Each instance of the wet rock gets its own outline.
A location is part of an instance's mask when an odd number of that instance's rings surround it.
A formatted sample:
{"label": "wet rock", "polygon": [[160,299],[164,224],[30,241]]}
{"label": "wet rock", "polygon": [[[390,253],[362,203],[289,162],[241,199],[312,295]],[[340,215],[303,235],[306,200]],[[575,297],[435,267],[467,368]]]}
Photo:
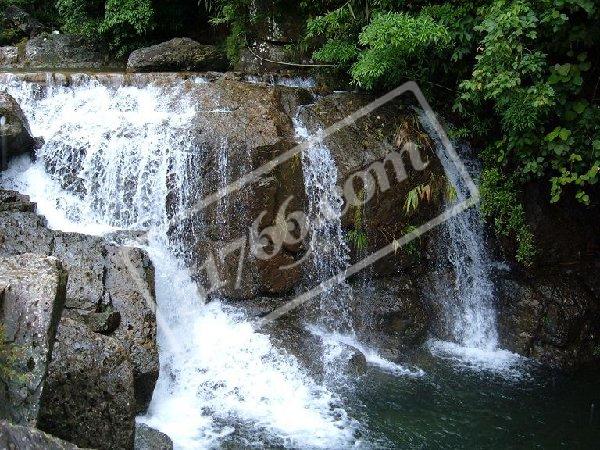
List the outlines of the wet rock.
{"label": "wet rock", "polygon": [[32,212],[20,212],[4,211],[0,213],[0,255],[18,255],[24,253],[34,253],[48,255],[52,255],[53,243],[53,232],[47,228],[45,219]]}
{"label": "wet rock", "polygon": [[[117,246],[107,243],[103,238],[73,233],[67,233],[48,229],[44,219],[32,212],[1,211],[4,207],[0,206],[0,255],[16,255],[29,252],[54,256],[61,260],[69,275],[66,290],[66,307],[77,312],[84,320],[91,315],[89,322],[96,331],[110,334],[118,339],[129,353],[134,369],[137,405],[137,411],[143,411],[149,403],[159,371],[158,351],[156,344],[156,320],[154,310],[154,269],[147,255],[142,250]],[[9,201],[6,205],[29,205],[21,198],[18,202],[13,194],[2,194]],[[114,313],[103,317],[104,313],[109,310]],[[116,313],[119,317],[118,325],[114,328],[117,321]]]}
{"label": "wet rock", "polygon": [[423,344],[427,338],[432,319],[429,308],[422,295],[420,286],[409,276],[399,276],[371,280],[368,286],[363,285],[359,280],[353,283],[355,295],[353,309],[355,326],[364,341],[374,346],[391,359],[397,358],[400,354]]}
{"label": "wet rock", "polygon": [[20,424],[37,425],[40,411],[40,402],[53,348],[55,334],[65,301],[67,275],[58,259],[34,254],[24,254],[18,256],[0,257],[0,285],[4,285],[4,292],[0,306],[0,318],[5,329],[7,341],[14,343],[17,354],[18,366],[16,370],[20,376],[8,381],[0,390],[0,416]]}
{"label": "wet rock", "polygon": [[138,423],[135,430],[135,439],[134,450],[173,450],[173,442],[167,435],[144,424]]}
{"label": "wet rock", "polygon": [[105,278],[105,286],[110,302],[110,308],[120,314],[120,323],[112,335],[120,341],[127,351],[133,366],[135,386],[136,412],[141,412],[145,410],[150,402],[159,371],[158,351],[156,346],[157,328],[155,312],[156,308],[154,286],[154,268],[147,254],[139,248],[110,246],[106,247],[107,268]]}
{"label": "wet rock", "polygon": [[39,428],[58,437],[74,443],[79,446],[103,449],[128,449],[133,448],[136,410],[133,383],[133,368],[127,351],[117,339],[92,332],[86,325],[68,317],[63,317],[59,326],[52,358],[44,388],[40,415]]}
{"label": "wet rock", "polygon": [[118,311],[109,310],[104,312],[92,313],[85,317],[85,321],[89,328],[94,332],[109,335],[115,331],[120,324],[121,317]]}
{"label": "wet rock", "polygon": [[0,212],[8,211],[17,212],[34,212],[36,208],[35,203],[31,202],[28,196],[23,195],[15,191],[0,190]]}
{"label": "wet rock", "polygon": [[19,49],[15,46],[4,46],[0,48],[0,67],[9,66],[17,64],[19,57]]}
{"label": "wet rock", "polygon": [[33,137],[27,120],[23,112],[15,99],[5,92],[0,92],[0,153],[1,159],[0,170],[6,169],[8,161],[13,157],[26,154],[32,155],[37,147],[37,143]]}
{"label": "wet rock", "polygon": [[128,71],[135,72],[154,72],[177,71],[221,71],[226,69],[228,65],[225,55],[213,45],[202,45],[192,39],[186,38],[176,38],[153,46],[138,49],[132,52],[128,59],[127,66]]}
{"label": "wet rock", "polygon": [[69,273],[69,282],[67,288],[67,301],[66,306],[88,312],[95,312],[103,302],[105,294],[104,282],[106,269],[105,259],[106,253],[105,244],[102,238],[73,233],[54,232],[52,238],[52,254],[61,259]]}
{"label": "wet rock", "polygon": [[0,448],[7,450],[76,450],[78,447],[68,442],[59,439],[34,428],[16,425],[4,421],[0,421]]}
{"label": "wet rock", "polygon": [[[396,99],[357,119],[324,140],[334,159],[338,170],[338,185],[343,188],[350,177],[358,173],[368,173],[375,182],[375,188],[371,197],[362,208],[351,206],[346,208],[342,220],[342,226],[347,233],[357,231],[366,237],[367,243],[363,249],[352,243],[354,260],[378,250],[405,235],[412,229],[424,224],[441,213],[447,188],[446,178],[431,139],[423,129],[415,113],[398,99]],[[299,116],[309,132],[314,135],[320,130],[324,130],[374,101],[375,96],[345,92],[322,97],[304,109]],[[385,162],[387,187],[376,173],[374,164],[382,163],[392,151],[401,152],[409,142],[418,145],[421,161],[428,164],[424,168],[416,165],[404,154],[403,160],[406,173],[403,179],[398,178],[399,171],[393,170],[391,161]],[[405,271],[415,264],[415,260],[405,248],[397,251],[374,264],[374,276],[392,276]],[[419,186],[427,187],[428,195],[423,195],[419,200],[417,209],[407,211],[404,206],[409,193]],[[368,199],[364,185],[359,176],[352,184],[357,198]],[[418,254],[423,241],[413,243],[420,248],[411,253]]]}
{"label": "wet rock", "polygon": [[570,369],[581,365],[600,361],[600,302],[597,296],[588,290],[578,277],[561,272],[553,273],[527,273],[509,272],[500,276],[496,284],[498,299],[498,314],[501,342],[504,347],[554,367]]}
{"label": "wet rock", "polygon": [[[249,254],[248,236],[256,220],[258,232],[274,225],[278,211],[290,194],[294,196],[284,215],[302,208],[304,196],[302,169],[299,158],[294,159],[274,168],[259,180],[202,209],[202,226],[182,223],[182,237],[190,251],[190,266],[197,268],[197,279],[203,279],[208,274],[201,268],[211,256],[220,269],[219,276],[226,284],[217,292],[229,298],[251,298],[257,295],[281,295],[289,293],[299,281],[298,271],[292,270],[283,275],[277,268],[291,265],[302,257],[302,248],[287,246],[279,258],[246,258],[241,275],[237,273],[239,265],[239,246],[228,251],[228,245],[240,239],[246,239],[244,253]],[[202,95],[197,95],[199,112],[195,122],[194,139],[201,152],[194,156],[194,173],[190,173],[190,178],[198,181],[196,198],[200,199],[215,192],[217,188],[232,182],[269,162],[295,145],[293,128],[290,116],[284,111],[306,100],[306,91],[280,87],[271,87],[244,83],[226,76],[214,82],[202,86]],[[168,211],[176,210],[179,193],[174,190],[168,199]]]}
{"label": "wet rock", "polygon": [[29,40],[25,46],[24,59],[21,64],[30,69],[54,69],[58,68],[67,69],[97,69],[103,66],[105,63],[104,57],[100,54],[94,46],[81,37],[65,34],[52,34],[44,33]]}
{"label": "wet rock", "polygon": [[367,365],[367,361],[365,355],[359,351],[355,351],[348,361],[348,367],[350,372],[356,375],[363,375],[366,371]]}

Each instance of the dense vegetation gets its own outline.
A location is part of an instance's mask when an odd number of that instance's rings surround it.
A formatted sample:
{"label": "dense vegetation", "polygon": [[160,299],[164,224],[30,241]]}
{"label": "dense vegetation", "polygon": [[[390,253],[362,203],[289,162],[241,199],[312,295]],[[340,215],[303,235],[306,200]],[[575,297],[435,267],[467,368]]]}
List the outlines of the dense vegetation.
{"label": "dense vegetation", "polygon": [[299,28],[291,54],[309,56],[317,63],[325,64],[359,88],[376,91],[388,89],[410,79],[418,81],[439,110],[455,124],[454,135],[477,142],[484,165],[481,180],[484,214],[493,220],[498,233],[511,236],[518,242],[517,259],[528,264],[535,253],[532,236],[526,225],[523,203],[524,187],[530,182],[547,182],[549,202],[558,202],[567,196],[587,206],[597,200],[593,196],[600,164],[600,110],[598,105],[600,21],[600,6],[593,0],[483,0],[464,1],[390,0],[329,0],[292,2],[288,0],[203,0],[199,1],[126,0],[0,0],[0,6],[18,4],[64,30],[100,40],[116,52],[124,54],[134,46],[163,37],[183,34],[223,41],[233,61],[246,44],[265,38],[265,23],[284,22],[286,14]]}

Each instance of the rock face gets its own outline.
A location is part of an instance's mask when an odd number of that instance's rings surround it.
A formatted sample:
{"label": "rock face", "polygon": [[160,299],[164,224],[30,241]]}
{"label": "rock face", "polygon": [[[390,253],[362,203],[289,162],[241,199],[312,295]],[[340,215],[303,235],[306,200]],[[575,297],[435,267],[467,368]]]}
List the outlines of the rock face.
{"label": "rock face", "polygon": [[[154,313],[154,269],[147,255],[140,250],[115,246],[98,237],[50,230],[46,227],[44,219],[30,211],[32,204],[27,201],[19,202],[18,194],[5,191],[2,197],[13,200],[5,205],[12,205],[12,211],[2,211],[8,207],[0,207],[0,255],[15,255],[31,252],[54,256],[61,261],[69,275],[66,290],[66,308],[80,316],[82,320],[101,333],[117,338],[127,351],[133,365],[137,404],[137,411],[143,411],[149,402],[159,370],[158,353],[156,345],[156,321]],[[102,316],[106,316],[106,323],[98,322]]]}
{"label": "rock face", "polygon": [[[150,400],[159,371],[154,308],[154,269],[144,251],[114,245],[101,238],[49,230],[43,219],[34,212],[36,206],[26,197],[14,192],[0,190],[0,256],[0,283],[3,287],[1,318],[9,334],[28,354],[22,359],[28,385],[5,393],[11,398],[1,402],[0,410],[7,405],[13,412],[7,417],[36,425],[51,433],[82,446],[98,448],[131,448],[133,443],[135,416],[145,409]],[[56,298],[52,312],[49,300],[31,313],[29,303],[43,298]],[[62,318],[51,359],[50,352],[61,313]],[[55,267],[55,278],[44,264]],[[32,323],[30,317],[38,317]]]}
{"label": "rock face", "polygon": [[420,287],[411,276],[404,275],[395,277],[374,279],[367,288],[358,282],[354,283],[355,303],[353,309],[356,313],[355,328],[363,335],[361,339],[380,349],[381,353],[391,359],[397,359],[401,354],[405,354],[422,345],[428,337],[432,319],[432,315],[421,291]]}
{"label": "rock face", "polygon": [[9,46],[0,48],[0,69],[17,69],[40,70],[48,69],[83,70],[97,69],[112,64],[109,60],[97,50],[95,46],[81,37],[64,34],[52,34],[43,32],[30,39],[23,48]]}
{"label": "rock face", "polygon": [[144,424],[136,424],[134,450],[173,450],[173,442],[167,435]]}
{"label": "rock face", "polygon": [[100,68],[103,64],[103,57],[95,48],[82,38],[76,36],[63,34],[52,34],[44,33],[28,41],[25,48],[24,65],[28,68],[42,69],[47,68],[82,69],[91,69]]}
{"label": "rock face", "polygon": [[497,285],[499,304],[498,313],[502,344],[505,348],[535,359],[545,364],[560,368],[575,368],[580,365],[591,363],[600,359],[600,301],[585,285],[578,276],[565,273],[557,272],[536,275],[512,273],[499,278]]}
{"label": "rock face", "polygon": [[104,310],[109,309],[111,313],[118,312],[119,316],[119,324],[111,335],[119,341],[127,351],[133,367],[135,390],[136,412],[141,412],[145,410],[150,402],[156,381],[159,373],[158,352],[156,344],[157,328],[155,312],[154,269],[150,260],[145,252],[137,248],[111,246],[105,246],[106,252],[105,289],[110,304],[104,306]]}
{"label": "rock face", "polygon": [[[300,117],[311,133],[324,128],[371,102],[372,97],[345,95],[307,105],[314,100],[307,91],[276,86],[253,85],[225,77],[203,85],[197,98],[191,89],[190,95],[197,99],[199,111],[193,129],[195,142],[201,150],[193,159],[194,172],[187,177],[198,184],[190,189],[194,198],[202,198],[266,164],[295,146],[298,140],[292,119],[300,105],[305,105]],[[306,270],[311,261],[304,258],[308,250],[308,239],[286,242],[278,249],[267,246],[265,252],[276,256],[264,258],[248,253],[242,273],[238,275],[239,251],[226,249],[231,242],[248,237],[252,230],[259,234],[276,233],[290,213],[308,211],[305,189],[302,158],[299,154],[265,172],[260,179],[205,207],[200,218],[185,218],[178,231],[189,250],[190,265],[197,268],[197,279],[207,279],[206,261],[212,257],[212,273],[218,272],[222,284],[215,292],[230,299],[248,299],[259,296],[283,296],[289,294],[305,280]],[[372,199],[360,225],[355,208],[347,208],[342,225],[349,233],[363,227],[371,231],[368,238],[373,247],[390,243],[393,238],[402,236],[408,227],[419,224],[438,212],[442,195],[445,191],[444,179],[431,147],[423,145],[423,158],[431,161],[430,167],[420,172],[405,163],[408,183],[396,183],[390,161],[385,164],[392,188]],[[337,132],[327,143],[339,169],[338,179],[342,185],[345,178],[358,171],[373,170],[371,165],[382,161],[391,150],[400,148],[412,135],[418,143],[428,144],[418,126],[402,128],[408,119],[414,120],[414,115],[401,105],[394,104]],[[402,205],[407,193],[419,184],[429,185],[429,206],[405,215]],[[174,188],[168,198],[168,210],[176,214],[181,194]],[[392,257],[399,269],[412,263],[401,251]],[[227,113],[227,121],[217,114],[211,111]],[[376,274],[397,273],[396,268]]]}
{"label": "rock face", "polygon": [[214,46],[210,45],[202,45],[188,38],[176,38],[169,41],[136,50],[130,54],[127,64],[128,71],[135,72],[157,72],[180,71],[222,71],[226,69],[228,65],[225,55]]}
{"label": "rock face", "polygon": [[11,424],[5,421],[0,421],[0,448],[8,450],[76,450],[78,447],[70,443],[49,435],[37,429]]}
{"label": "rock face", "polygon": [[20,366],[17,371],[21,375],[10,381],[0,389],[0,415],[18,423],[37,426],[40,408],[40,399],[43,391],[51,356],[56,331],[65,302],[67,275],[58,259],[34,254],[24,254],[18,256],[0,257],[0,284],[5,286],[0,307],[0,319],[4,326],[7,340],[15,344]]}
{"label": "rock face", "polygon": [[133,446],[135,423],[135,402],[133,384],[133,368],[126,350],[117,339],[92,332],[85,324],[63,316],[58,330],[53,356],[42,400],[39,428],[47,432],[83,447],[92,447],[104,449],[128,449]]}
{"label": "rock face", "polygon": [[[356,244],[350,244],[354,249],[353,260],[376,251],[403,236],[410,230],[425,223],[441,213],[448,184],[431,139],[423,129],[416,114],[397,99],[350,123],[324,140],[335,161],[338,172],[338,184],[343,185],[352,177],[355,195],[369,197],[359,174],[369,174],[375,183],[372,197],[362,208],[348,207],[342,218],[342,225],[347,234],[364,233],[368,243],[362,251]],[[368,95],[341,93],[322,97],[301,112],[300,119],[312,135],[324,130],[371,103],[375,98]],[[389,276],[404,272],[416,263],[410,253],[419,253],[418,248],[411,252],[401,249],[374,264],[373,276]],[[427,194],[420,197],[417,207],[409,210],[405,208],[408,193],[421,186]],[[385,159],[392,152],[401,153],[405,175],[400,179],[401,170],[392,169],[392,163]],[[416,144],[423,165],[416,164],[404,151],[407,145]],[[385,185],[376,173],[375,167],[382,162],[385,166],[385,178],[390,185]],[[414,242],[413,246],[425,246],[427,236],[422,240]]]}
{"label": "rock face", "polygon": [[7,166],[8,161],[13,157],[20,155],[33,153],[37,145],[35,139],[32,137],[28,122],[17,102],[8,94],[4,92],[0,92],[0,149],[1,157],[0,170],[4,170]]}
{"label": "rock face", "polygon": [[[573,369],[585,364],[598,364],[600,360],[600,282],[598,276],[600,265],[598,254],[600,247],[600,235],[597,230],[597,225],[600,220],[600,209],[595,205],[585,206],[566,196],[557,204],[550,204],[548,187],[542,184],[532,183],[525,190],[524,204],[527,222],[534,235],[537,255],[532,268],[513,268],[508,272],[499,273],[497,282],[500,336],[503,345],[512,350],[554,367]],[[500,252],[510,261],[515,251],[514,244],[501,239],[498,243]],[[597,198],[597,190],[590,195]]]}

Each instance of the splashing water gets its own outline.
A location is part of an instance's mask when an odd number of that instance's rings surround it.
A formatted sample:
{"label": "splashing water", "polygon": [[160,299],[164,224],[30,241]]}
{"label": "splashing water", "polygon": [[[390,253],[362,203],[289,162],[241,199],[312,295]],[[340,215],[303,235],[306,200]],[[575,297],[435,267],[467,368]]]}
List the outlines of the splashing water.
{"label": "splashing water", "polygon": [[[3,187],[17,189],[31,197],[53,228],[100,234],[117,229],[149,230],[149,242],[146,248],[156,267],[156,292],[159,311],[170,332],[159,328],[160,375],[148,413],[141,420],[168,434],[179,448],[209,448],[227,443],[242,446],[273,446],[323,448],[344,448],[352,445],[355,426],[334,394],[308,377],[295,359],[271,345],[268,336],[256,332],[241,312],[219,302],[204,303],[184,266],[177,233],[167,234],[169,227],[167,197],[174,191],[177,195],[171,207],[181,212],[197,196],[200,188],[188,175],[200,150],[194,147],[189,128],[196,112],[190,97],[179,82],[138,87],[120,85],[119,78],[108,84],[84,75],[67,87],[56,83],[49,77],[45,85],[23,82],[16,76],[5,76],[0,81],[22,106],[34,134],[46,140],[36,163],[21,162],[13,165],[3,178]],[[198,95],[202,95],[203,83],[197,83]],[[227,165],[225,157],[218,161]]]}
{"label": "splashing water", "polygon": [[[477,208],[471,208],[446,221],[440,228],[437,247],[438,261],[438,272],[433,284],[432,294],[443,307],[445,323],[453,342],[431,340],[429,346],[434,355],[456,361],[461,365],[483,370],[489,370],[513,376],[516,372],[515,367],[523,360],[520,356],[499,348],[494,287],[492,279],[492,267],[485,236],[484,224]],[[464,201],[470,195],[469,190],[455,165],[446,153],[430,120],[422,112],[421,123],[436,143],[437,152],[449,180],[452,184],[455,198],[447,203]],[[479,174],[480,168],[467,147],[462,147],[459,152],[470,173]]]}
{"label": "splashing water", "polygon": [[[341,224],[341,213],[343,206],[343,200],[337,188],[337,167],[329,149],[322,141],[315,141],[303,152],[302,161],[305,189],[308,200],[308,209],[307,216],[311,235],[310,247],[313,264],[310,282],[314,285],[344,272],[349,265],[349,250]],[[351,301],[352,294],[351,287],[344,281],[320,296],[320,320],[322,325],[330,331],[352,332]],[[294,120],[296,136],[302,140],[309,140],[309,132],[297,116]]]}

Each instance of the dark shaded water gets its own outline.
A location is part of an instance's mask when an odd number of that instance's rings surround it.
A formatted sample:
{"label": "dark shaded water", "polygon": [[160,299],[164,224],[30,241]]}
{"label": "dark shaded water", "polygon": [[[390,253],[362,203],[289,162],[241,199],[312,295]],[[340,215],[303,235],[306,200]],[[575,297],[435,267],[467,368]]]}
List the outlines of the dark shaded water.
{"label": "dark shaded water", "polygon": [[426,375],[421,378],[400,378],[371,367],[356,386],[354,406],[362,417],[365,426],[376,440],[375,447],[392,448],[548,448],[593,449],[600,448],[600,378],[596,372],[590,371],[568,376],[550,373],[535,367],[527,367],[528,375],[518,380],[503,377],[496,374],[463,369],[446,360],[430,358],[425,367]]}

